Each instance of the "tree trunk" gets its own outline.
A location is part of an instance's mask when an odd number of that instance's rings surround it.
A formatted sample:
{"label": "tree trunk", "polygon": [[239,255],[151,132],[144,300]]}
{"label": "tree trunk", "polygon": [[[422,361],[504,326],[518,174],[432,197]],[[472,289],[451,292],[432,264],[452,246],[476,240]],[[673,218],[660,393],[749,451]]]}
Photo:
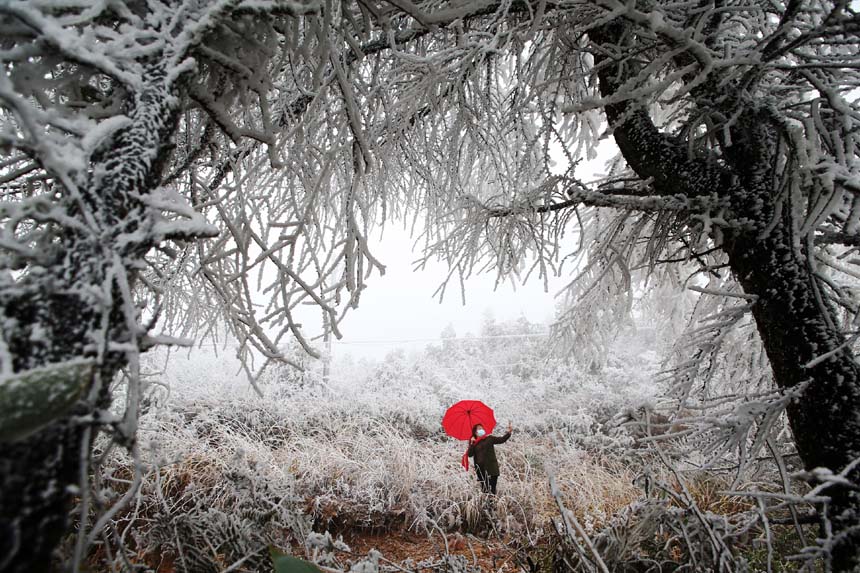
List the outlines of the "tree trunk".
{"label": "tree trunk", "polygon": [[[95,357],[102,336],[111,342],[129,343],[131,326],[125,313],[123,296],[115,281],[108,296],[104,296],[104,285],[119,259],[131,285],[144,257],[155,241],[147,227],[153,223],[152,212],[140,200],[158,186],[177,118],[178,99],[174,92],[176,79],[169,80],[156,57],[143,85],[129,103],[129,125],[118,131],[91,157],[91,179],[80,190],[99,227],[99,238],[68,232],[51,264],[44,264],[45,273],[28,273],[16,281],[0,282],[0,313],[15,373],[82,356]],[[0,444],[0,571],[31,573],[49,571],[54,550],[65,534],[75,486],[87,472],[91,443],[99,427],[99,413],[110,405],[109,382],[127,360],[125,353],[107,350],[98,366],[104,384],[97,396],[81,398],[72,413],[20,441]],[[93,421],[84,423],[74,420],[73,416],[92,416]],[[105,332],[101,332],[104,313],[108,318]],[[86,423],[92,427],[89,441]]]}
{"label": "tree trunk", "polygon": [[[783,389],[803,388],[788,407],[788,416],[798,451],[806,469],[826,468],[838,473],[860,457],[860,369],[850,349],[842,347],[846,340],[834,323],[834,313],[821,299],[806,249],[792,244],[789,222],[784,219],[763,238],[751,235],[726,241],[724,247],[729,255],[731,268],[746,293],[758,296],[751,310],[777,383]],[[834,532],[845,535],[833,548],[833,566],[838,571],[849,571],[860,565],[860,498],[856,489],[834,486],[823,492],[832,497],[828,518],[832,519]],[[860,468],[856,467],[846,477],[860,485]],[[822,355],[835,351],[832,356],[810,367],[805,366]]]}
{"label": "tree trunk", "polygon": [[[64,535],[72,498],[68,487],[79,483],[83,426],[71,424],[67,418],[51,424],[29,437],[12,443],[0,442],[0,570],[19,573],[50,571],[53,550]],[[79,298],[64,293],[55,283],[50,286],[37,284],[17,285],[10,289],[0,289],[0,315],[5,319],[4,334],[7,338],[14,371],[19,372],[54,362],[60,362],[83,352],[82,344],[93,323],[92,307]],[[72,414],[88,414],[87,407],[79,403]]]}
{"label": "tree trunk", "polygon": [[[733,144],[724,149],[724,165],[691,156],[685,146],[661,132],[652,121],[645,104],[633,98],[609,103],[604,109],[623,157],[641,179],[650,179],[657,195],[681,194],[691,197],[714,193],[730,202],[732,211],[727,219],[752,223],[752,231],[725,230],[721,246],[728,255],[732,271],[746,293],[758,296],[752,311],[777,384],[783,390],[797,389],[799,397],[788,406],[788,417],[802,462],[808,471],[822,466],[839,473],[860,456],[860,368],[836,323],[834,311],[824,302],[812,270],[814,255],[792,233],[791,208],[784,208],[780,215],[774,205],[779,191],[773,188],[780,144],[765,107],[757,108],[755,102],[726,99],[725,105],[738,105],[736,110],[722,110],[728,117],[735,113],[741,114],[732,129]],[[860,497],[855,489],[842,486],[825,490],[832,498],[828,515],[838,540],[832,548],[834,569],[849,572],[860,565]],[[636,75],[636,61],[612,58],[632,41],[627,25],[620,18],[589,32],[592,41],[602,47],[594,53],[601,95],[612,98],[624,89],[625,80]],[[860,471],[857,467],[846,477],[860,485]],[[810,361],[830,352],[833,356],[807,368]]]}
{"label": "tree trunk", "polygon": [[54,550],[66,532],[67,516],[72,505],[69,487],[79,482],[79,475],[83,429],[65,421],[50,426],[29,439],[12,444],[0,444],[0,532],[0,570],[15,573],[38,573],[50,571]]}

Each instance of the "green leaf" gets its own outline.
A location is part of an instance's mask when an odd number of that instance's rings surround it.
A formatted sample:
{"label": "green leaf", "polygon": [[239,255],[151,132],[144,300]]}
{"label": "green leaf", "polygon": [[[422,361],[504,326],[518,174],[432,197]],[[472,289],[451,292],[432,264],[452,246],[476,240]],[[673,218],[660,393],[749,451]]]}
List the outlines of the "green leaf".
{"label": "green leaf", "polygon": [[69,411],[81,395],[92,375],[93,360],[77,359],[59,363],[55,363],[6,376],[0,376],[0,442],[8,442],[20,440],[36,432]]}
{"label": "green leaf", "polygon": [[321,570],[314,564],[307,561],[290,556],[283,553],[275,547],[270,547],[269,550],[273,565],[276,573],[321,573]]}

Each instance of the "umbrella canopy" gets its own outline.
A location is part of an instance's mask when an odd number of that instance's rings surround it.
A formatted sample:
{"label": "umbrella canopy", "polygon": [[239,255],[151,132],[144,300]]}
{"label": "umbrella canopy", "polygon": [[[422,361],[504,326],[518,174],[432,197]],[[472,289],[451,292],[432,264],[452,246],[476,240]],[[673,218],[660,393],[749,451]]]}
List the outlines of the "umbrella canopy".
{"label": "umbrella canopy", "polygon": [[448,435],[460,440],[469,440],[472,436],[472,429],[477,424],[481,424],[488,434],[492,432],[496,422],[493,411],[481,401],[473,400],[463,400],[448,408],[442,420],[442,427]]}

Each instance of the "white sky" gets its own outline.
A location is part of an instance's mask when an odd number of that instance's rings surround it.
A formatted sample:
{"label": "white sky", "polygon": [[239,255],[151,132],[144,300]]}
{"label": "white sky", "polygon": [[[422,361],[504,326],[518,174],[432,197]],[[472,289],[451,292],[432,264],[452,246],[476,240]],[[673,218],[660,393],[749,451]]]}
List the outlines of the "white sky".
{"label": "white sky", "polygon": [[549,322],[554,316],[555,294],[569,281],[568,277],[551,279],[548,292],[544,292],[543,282],[535,275],[524,285],[513,286],[509,283],[502,284],[494,292],[495,276],[489,273],[472,278],[466,282],[466,303],[464,307],[456,279],[449,287],[441,304],[432,296],[449,269],[442,262],[430,265],[423,271],[413,271],[412,262],[419,257],[411,251],[412,241],[402,227],[388,226],[381,240],[369,246],[386,266],[385,276],[371,276],[361,299],[359,308],[350,312],[341,324],[342,340],[333,342],[333,353],[338,356],[348,353],[353,355],[380,358],[396,347],[419,348],[438,338],[445,327],[451,323],[458,336],[478,333],[485,315],[489,312],[499,322],[523,316],[532,322]]}

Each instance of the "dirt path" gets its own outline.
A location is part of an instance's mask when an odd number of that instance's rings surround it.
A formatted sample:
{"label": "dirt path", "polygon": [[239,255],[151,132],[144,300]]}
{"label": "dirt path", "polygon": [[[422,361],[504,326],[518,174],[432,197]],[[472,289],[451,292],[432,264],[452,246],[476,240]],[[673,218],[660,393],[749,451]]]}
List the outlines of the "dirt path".
{"label": "dirt path", "polygon": [[[365,559],[371,550],[378,550],[382,556],[379,564],[399,569],[405,573],[423,573],[436,572],[445,569],[442,560],[446,554],[463,557],[469,569],[489,573],[511,573],[523,570],[517,561],[515,551],[499,538],[485,538],[457,533],[437,533],[431,536],[404,531],[372,533],[363,531],[352,531],[343,535],[342,539],[350,548],[349,552],[335,551],[338,569],[348,570],[352,564]],[[178,565],[177,560],[172,553],[142,556],[142,561],[159,573],[176,573],[182,570]],[[308,559],[302,544],[293,543],[290,552],[297,558]],[[93,571],[103,571],[93,560]],[[321,567],[321,572],[331,571],[330,567]]]}
{"label": "dirt path", "polygon": [[367,555],[370,550],[375,549],[380,552],[386,561],[395,564],[408,564],[411,571],[429,570],[430,567],[414,567],[421,562],[429,563],[439,562],[446,553],[446,540],[449,554],[465,557],[470,565],[488,572],[511,572],[520,570],[513,551],[498,539],[484,539],[470,535],[462,535],[458,533],[446,534],[444,540],[441,533],[430,536],[400,531],[385,533],[352,533],[343,537],[344,541],[352,550],[352,559],[356,559]]}

